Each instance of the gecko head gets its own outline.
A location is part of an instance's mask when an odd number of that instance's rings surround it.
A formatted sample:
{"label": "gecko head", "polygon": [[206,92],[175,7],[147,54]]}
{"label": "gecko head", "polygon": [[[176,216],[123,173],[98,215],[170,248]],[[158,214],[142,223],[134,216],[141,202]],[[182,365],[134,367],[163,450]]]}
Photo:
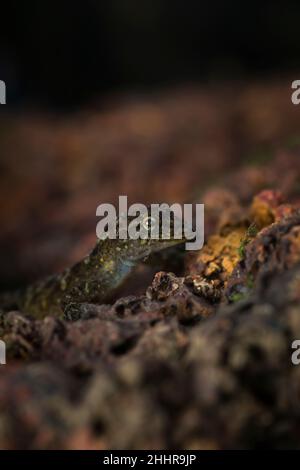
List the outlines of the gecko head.
{"label": "gecko head", "polygon": [[[120,255],[125,262],[134,263],[147,258],[151,254],[184,242],[185,240],[183,222],[181,217],[178,217],[168,209],[161,209],[157,213],[152,211],[148,212],[137,219],[129,220],[128,231],[129,237],[125,240],[118,239],[118,247]],[[132,226],[129,225],[133,222]]]}

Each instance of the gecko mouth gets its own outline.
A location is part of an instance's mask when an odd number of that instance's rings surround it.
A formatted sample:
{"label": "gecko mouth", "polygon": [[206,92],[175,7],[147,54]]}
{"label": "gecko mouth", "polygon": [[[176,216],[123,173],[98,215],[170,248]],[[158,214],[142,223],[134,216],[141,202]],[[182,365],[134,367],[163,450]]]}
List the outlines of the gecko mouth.
{"label": "gecko mouth", "polygon": [[[182,238],[180,239],[160,239],[155,241],[151,240],[152,241],[147,240],[149,243],[141,245],[141,249],[133,255],[132,260],[133,261],[137,262],[146,260],[153,254],[161,251],[184,243],[186,238]],[[145,242],[145,240],[140,240],[140,242]]]}

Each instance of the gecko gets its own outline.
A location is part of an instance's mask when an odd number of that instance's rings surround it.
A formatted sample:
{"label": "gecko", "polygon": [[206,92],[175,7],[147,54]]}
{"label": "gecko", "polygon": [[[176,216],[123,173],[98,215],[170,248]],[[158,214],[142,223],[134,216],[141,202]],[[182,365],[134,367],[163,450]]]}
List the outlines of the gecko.
{"label": "gecko", "polygon": [[69,305],[79,303],[103,303],[111,296],[130,274],[138,263],[155,253],[181,243],[185,240],[184,234],[181,239],[174,237],[174,220],[170,219],[169,239],[161,228],[159,238],[153,240],[150,236],[151,224],[157,224],[161,227],[161,219],[157,220],[147,216],[143,222],[147,224],[149,232],[149,237],[144,239],[113,239],[107,238],[97,240],[96,244],[90,253],[80,261],[58,274],[55,274],[33,283],[23,290],[12,294],[6,308],[2,306],[5,310],[14,307],[37,318],[43,318],[48,315],[59,317],[63,316],[65,310]]}

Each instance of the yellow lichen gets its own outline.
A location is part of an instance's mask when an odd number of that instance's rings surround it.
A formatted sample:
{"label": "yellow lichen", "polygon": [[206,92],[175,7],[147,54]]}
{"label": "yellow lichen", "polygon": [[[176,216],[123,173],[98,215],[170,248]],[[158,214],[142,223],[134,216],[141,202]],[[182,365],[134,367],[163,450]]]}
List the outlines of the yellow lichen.
{"label": "yellow lichen", "polygon": [[204,272],[204,276],[210,276],[218,273],[224,282],[232,272],[239,260],[238,250],[241,243],[246,234],[247,230],[245,226],[234,227],[234,229],[225,235],[213,235],[210,237],[200,253],[197,261],[206,265]]}

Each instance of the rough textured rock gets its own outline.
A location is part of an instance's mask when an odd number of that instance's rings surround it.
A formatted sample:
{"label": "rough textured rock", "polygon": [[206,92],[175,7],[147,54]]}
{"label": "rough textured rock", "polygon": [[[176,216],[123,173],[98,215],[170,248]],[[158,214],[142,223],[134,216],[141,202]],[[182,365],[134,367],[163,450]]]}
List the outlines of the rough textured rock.
{"label": "rough textured rock", "polygon": [[[300,418],[299,396],[300,370],[291,363],[291,342],[300,335],[300,264],[282,274],[273,274],[263,286],[258,284],[249,299],[220,308],[216,315],[193,326],[182,326],[176,316],[157,318],[148,322],[99,318],[84,320],[69,324],[49,319],[31,326],[40,332],[39,356],[43,362],[30,360],[27,366],[10,365],[8,373],[0,378],[1,398],[1,445],[16,448],[23,445],[27,448],[71,448],[83,446],[87,448],[172,448],[223,448],[298,447]],[[22,338],[30,334],[30,328],[17,314],[11,313],[8,322],[14,325],[14,334]]]}

